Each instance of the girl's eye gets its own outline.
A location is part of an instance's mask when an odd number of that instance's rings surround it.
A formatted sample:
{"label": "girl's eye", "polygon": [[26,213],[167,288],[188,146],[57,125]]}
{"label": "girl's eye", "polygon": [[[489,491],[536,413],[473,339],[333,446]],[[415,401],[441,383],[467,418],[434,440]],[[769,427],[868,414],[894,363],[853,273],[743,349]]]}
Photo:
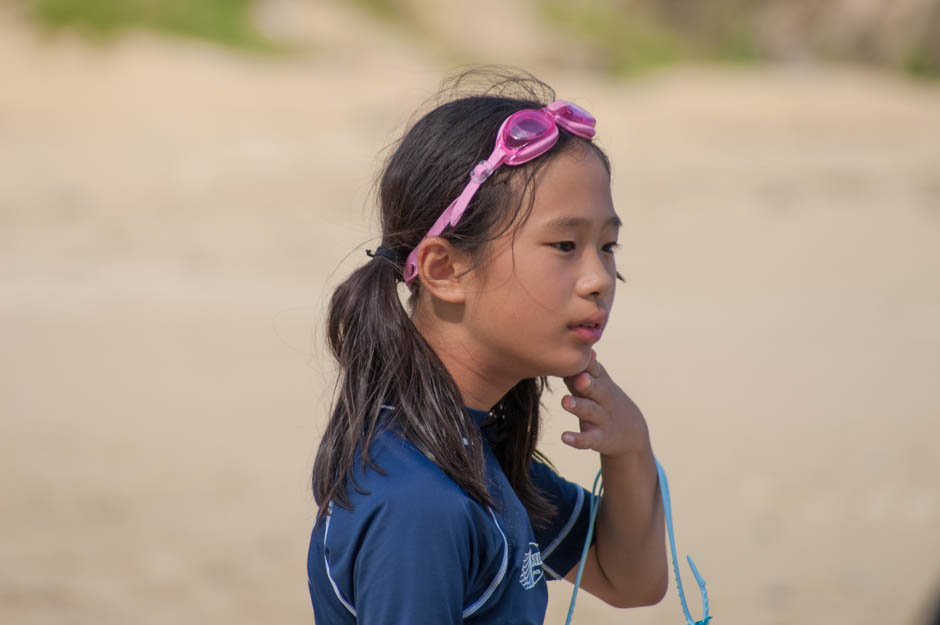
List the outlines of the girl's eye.
{"label": "girl's eye", "polygon": [[[571,252],[577,247],[574,241],[562,241],[553,243],[550,245],[563,252]],[[611,254],[621,246],[614,240],[602,246],[603,251]]]}
{"label": "girl's eye", "polygon": [[575,250],[575,243],[572,241],[563,241],[550,244],[557,249],[563,252],[569,252]]}

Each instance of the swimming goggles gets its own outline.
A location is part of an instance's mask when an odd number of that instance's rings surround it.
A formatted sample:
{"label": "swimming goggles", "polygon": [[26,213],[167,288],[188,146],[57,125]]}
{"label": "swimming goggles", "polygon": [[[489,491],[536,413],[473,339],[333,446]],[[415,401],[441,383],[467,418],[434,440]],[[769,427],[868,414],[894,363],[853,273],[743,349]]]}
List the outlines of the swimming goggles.
{"label": "swimming goggles", "polygon": [[483,182],[497,169],[504,164],[514,166],[523,164],[545,153],[558,141],[558,125],[581,138],[591,139],[595,134],[595,118],[584,109],[568,101],[558,100],[540,109],[524,109],[509,115],[499,128],[494,148],[487,160],[477,163],[470,175],[470,181],[459,195],[442,213],[428,232],[408,256],[403,269],[404,282],[410,287],[417,274],[417,260],[418,248],[423,240],[440,234],[446,227],[457,225],[468,205]]}

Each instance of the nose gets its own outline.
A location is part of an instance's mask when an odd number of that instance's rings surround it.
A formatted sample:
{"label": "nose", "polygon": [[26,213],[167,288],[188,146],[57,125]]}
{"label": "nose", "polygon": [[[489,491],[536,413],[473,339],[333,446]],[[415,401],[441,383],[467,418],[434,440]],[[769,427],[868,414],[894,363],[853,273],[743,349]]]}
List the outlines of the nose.
{"label": "nose", "polygon": [[577,293],[584,297],[597,297],[609,295],[614,286],[614,279],[615,271],[612,258],[604,252],[598,252],[583,254],[584,264],[577,283]]}

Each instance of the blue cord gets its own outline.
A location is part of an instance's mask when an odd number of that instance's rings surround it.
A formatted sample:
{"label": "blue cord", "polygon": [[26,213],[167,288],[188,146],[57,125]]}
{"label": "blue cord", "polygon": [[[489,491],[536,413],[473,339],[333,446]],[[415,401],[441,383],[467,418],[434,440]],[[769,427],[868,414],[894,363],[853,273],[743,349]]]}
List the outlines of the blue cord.
{"label": "blue cord", "polygon": [[583,548],[577,574],[566,620],[565,625],[570,625],[575,606],[576,598],[579,589],[584,568],[594,532],[595,520],[600,499],[603,492],[602,474],[600,469],[595,478],[592,490],[592,497],[591,501],[588,531]]}
{"label": "blue cord", "polygon": [[[694,622],[689,611],[682,584],[677,560],[668,483],[663,467],[658,460],[654,457],[657,467],[659,482],[664,508],[664,512],[678,591],[684,615],[688,625],[707,625],[711,619],[705,581],[699,573],[690,556],[686,557],[699,587],[703,605],[703,619]],[[570,625],[574,610],[576,599],[588,553],[593,535],[597,510],[603,490],[602,475],[600,469],[595,477],[592,493],[588,531],[583,548],[582,553],[566,620],[566,625]]]}

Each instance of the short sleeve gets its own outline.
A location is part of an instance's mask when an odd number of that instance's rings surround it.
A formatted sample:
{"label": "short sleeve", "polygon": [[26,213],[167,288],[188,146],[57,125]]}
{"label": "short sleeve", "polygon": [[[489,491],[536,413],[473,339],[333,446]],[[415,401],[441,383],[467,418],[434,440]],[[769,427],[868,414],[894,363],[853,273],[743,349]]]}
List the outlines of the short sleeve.
{"label": "short sleeve", "polygon": [[530,467],[530,472],[533,482],[556,510],[556,514],[546,527],[533,527],[540,550],[544,570],[550,579],[561,579],[579,562],[589,525],[592,496],[590,492],[578,485],[562,478],[549,467],[543,463],[533,460]]}
{"label": "short sleeve", "polygon": [[385,499],[372,511],[358,533],[358,544],[346,546],[355,549],[352,578],[355,590],[352,602],[357,623],[364,625],[380,624],[385,625],[428,623],[446,625],[462,623],[467,597],[472,597],[483,580],[493,577],[492,565],[500,563],[501,545],[495,545],[479,528],[487,521],[483,508],[466,498],[441,497],[441,493],[427,490],[411,489],[408,493],[396,493],[396,497]]}

